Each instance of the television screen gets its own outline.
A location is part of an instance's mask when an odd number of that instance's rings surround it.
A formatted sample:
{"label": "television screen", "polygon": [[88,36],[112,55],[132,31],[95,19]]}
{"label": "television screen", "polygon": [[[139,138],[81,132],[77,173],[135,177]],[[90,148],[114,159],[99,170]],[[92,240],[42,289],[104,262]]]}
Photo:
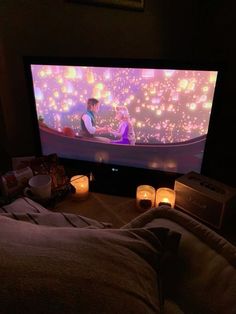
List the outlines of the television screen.
{"label": "television screen", "polygon": [[184,174],[190,171],[200,172],[210,120],[217,78],[218,71],[214,69],[165,65],[161,66],[156,63],[134,62],[113,62],[105,61],[99,62],[83,59],[79,59],[72,62],[61,61],[45,62],[30,62],[30,68],[33,93],[42,152],[44,154],[57,153],[59,157],[74,160],[162,171]]}

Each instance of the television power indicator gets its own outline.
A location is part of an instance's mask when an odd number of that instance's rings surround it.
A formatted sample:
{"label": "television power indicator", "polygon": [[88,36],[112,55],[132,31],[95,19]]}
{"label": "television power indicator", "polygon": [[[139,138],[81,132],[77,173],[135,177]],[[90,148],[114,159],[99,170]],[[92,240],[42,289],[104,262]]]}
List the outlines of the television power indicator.
{"label": "television power indicator", "polygon": [[112,172],[118,172],[120,170],[117,168],[112,167],[112,169],[111,167]]}

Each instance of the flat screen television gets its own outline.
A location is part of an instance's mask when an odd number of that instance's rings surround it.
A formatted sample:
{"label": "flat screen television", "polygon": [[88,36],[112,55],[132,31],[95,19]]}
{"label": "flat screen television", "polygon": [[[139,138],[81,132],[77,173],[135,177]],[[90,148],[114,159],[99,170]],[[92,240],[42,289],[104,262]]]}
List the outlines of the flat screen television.
{"label": "flat screen television", "polygon": [[[185,64],[178,64],[169,61],[143,60],[80,58],[32,58],[26,57],[25,62],[27,76],[30,88],[35,128],[38,140],[39,148],[38,153],[45,155],[56,153],[64,164],[71,175],[80,173],[93,175],[94,180],[91,186],[94,191],[124,195],[135,195],[136,187],[140,184],[147,184],[152,185],[156,188],[163,185],[173,187],[174,181],[178,176],[193,171],[201,173],[217,83],[218,69],[213,66]],[[98,135],[85,136],[80,132],[84,127],[81,123],[82,115],[87,112],[87,102],[89,98],[98,99],[100,107],[98,112],[94,113],[96,124],[92,127],[106,127],[106,132]],[[123,137],[119,131],[120,123],[126,123],[122,131],[132,128],[134,141],[123,142]],[[126,114],[116,115],[119,108],[124,109]]]}

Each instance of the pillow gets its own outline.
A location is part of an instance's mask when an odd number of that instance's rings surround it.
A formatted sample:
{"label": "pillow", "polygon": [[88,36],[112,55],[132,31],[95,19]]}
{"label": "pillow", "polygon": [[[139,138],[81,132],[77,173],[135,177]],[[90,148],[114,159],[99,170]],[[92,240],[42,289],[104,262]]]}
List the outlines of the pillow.
{"label": "pillow", "polygon": [[1,313],[78,313],[82,314],[103,313],[137,313],[160,313],[161,303],[159,292],[159,269],[162,257],[166,254],[165,245],[169,241],[170,230],[166,228],[138,229],[89,229],[61,228],[35,225],[10,219],[5,217],[1,217],[0,240],[0,286],[1,292],[0,297]]}

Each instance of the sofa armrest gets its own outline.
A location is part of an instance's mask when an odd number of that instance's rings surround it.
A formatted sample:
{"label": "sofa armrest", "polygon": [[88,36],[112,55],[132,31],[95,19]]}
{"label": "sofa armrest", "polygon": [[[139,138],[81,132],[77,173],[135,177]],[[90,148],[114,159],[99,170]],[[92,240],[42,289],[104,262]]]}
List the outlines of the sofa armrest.
{"label": "sofa armrest", "polygon": [[168,278],[168,296],[172,298],[180,307],[185,313],[235,313],[236,287],[236,248],[225,239],[217,233],[188,215],[177,210],[173,210],[166,206],[153,209],[143,214],[122,228],[150,227],[159,226],[170,228],[168,229],[181,233],[181,237],[178,254],[178,260],[173,265],[170,278]]}

